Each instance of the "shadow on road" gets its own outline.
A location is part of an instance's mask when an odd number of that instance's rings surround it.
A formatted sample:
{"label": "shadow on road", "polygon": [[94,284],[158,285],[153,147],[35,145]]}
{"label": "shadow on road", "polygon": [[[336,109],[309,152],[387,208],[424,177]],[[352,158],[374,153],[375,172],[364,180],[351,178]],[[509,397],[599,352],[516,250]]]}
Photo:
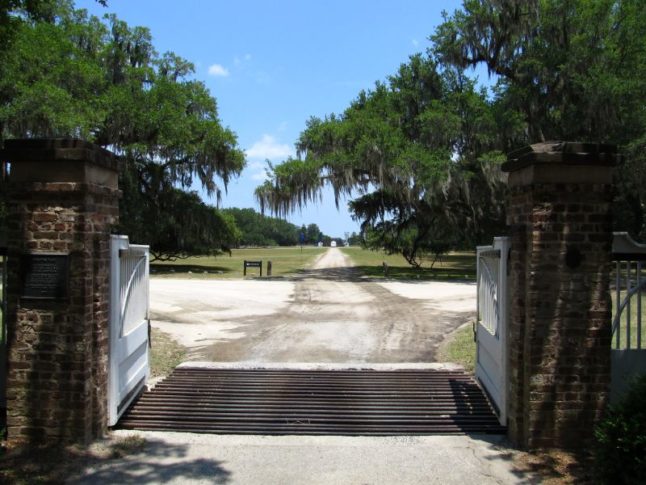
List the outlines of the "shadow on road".
{"label": "shadow on road", "polygon": [[427,273],[416,275],[407,273],[404,275],[390,274],[386,277],[378,274],[373,271],[368,272],[364,269],[373,267],[354,266],[356,267],[342,267],[302,270],[296,274],[291,275],[257,278],[264,280],[289,281],[302,281],[308,279],[312,279],[341,282],[352,282],[356,283],[367,282],[380,282],[395,281],[414,284],[422,284],[431,281],[454,283],[473,283],[475,278],[468,275],[450,275],[440,274],[434,276]]}
{"label": "shadow on road", "polygon": [[486,435],[474,433],[466,433],[472,439],[482,442],[492,453],[483,455],[483,459],[492,462],[500,462],[503,467],[508,468],[512,475],[516,477],[515,483],[523,485],[531,485],[543,483],[566,484],[572,483],[587,484],[595,483],[593,472],[593,464],[591,454],[584,452],[572,452],[555,449],[531,452],[518,450],[504,437],[493,435]]}
{"label": "shadow on road", "polygon": [[203,458],[191,458],[188,452],[190,444],[172,444],[159,440],[147,438],[142,450],[136,454],[105,460],[101,460],[91,464],[81,476],[75,477],[73,483],[84,484],[109,483],[131,484],[150,483],[164,483],[181,480],[187,482],[196,481],[215,484],[225,484],[231,481],[231,472],[226,469],[221,461]]}
{"label": "shadow on road", "polygon": [[300,281],[306,279],[315,279],[333,281],[345,281],[352,282],[371,281],[365,278],[362,272],[353,267],[335,267],[333,268],[309,269],[302,270],[297,274],[285,277],[286,280],[291,281]]}

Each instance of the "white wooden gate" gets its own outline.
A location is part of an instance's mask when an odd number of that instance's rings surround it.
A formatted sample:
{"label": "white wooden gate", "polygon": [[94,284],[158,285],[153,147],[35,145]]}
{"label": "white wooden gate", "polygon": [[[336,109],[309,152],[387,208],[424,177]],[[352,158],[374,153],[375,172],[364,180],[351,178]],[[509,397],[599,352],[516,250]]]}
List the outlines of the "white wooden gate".
{"label": "white wooden gate", "polygon": [[477,312],[476,335],[477,346],[476,365],[476,377],[485,389],[496,411],[501,424],[505,425],[507,417],[507,374],[506,361],[507,357],[506,340],[506,331],[508,316],[507,291],[507,263],[510,244],[509,237],[495,237],[492,246],[478,246],[477,251]]}
{"label": "white wooden gate", "polygon": [[149,246],[130,245],[127,236],[112,235],[111,240],[111,282],[110,327],[109,380],[108,396],[109,426],[115,425],[122,414],[144,387],[149,374]]}

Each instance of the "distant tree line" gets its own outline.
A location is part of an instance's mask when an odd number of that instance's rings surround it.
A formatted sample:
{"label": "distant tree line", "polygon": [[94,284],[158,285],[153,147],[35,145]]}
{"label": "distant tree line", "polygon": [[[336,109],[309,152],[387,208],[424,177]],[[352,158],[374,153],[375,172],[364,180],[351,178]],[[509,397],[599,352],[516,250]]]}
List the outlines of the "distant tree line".
{"label": "distant tree line", "polygon": [[236,247],[253,246],[292,246],[300,244],[309,245],[317,245],[320,241],[325,246],[329,246],[333,239],[339,245],[343,244],[344,240],[340,238],[333,238],[322,233],[318,225],[313,223],[299,227],[282,219],[263,215],[250,208],[227,208],[220,211],[225,217],[232,219],[237,229],[236,242]]}

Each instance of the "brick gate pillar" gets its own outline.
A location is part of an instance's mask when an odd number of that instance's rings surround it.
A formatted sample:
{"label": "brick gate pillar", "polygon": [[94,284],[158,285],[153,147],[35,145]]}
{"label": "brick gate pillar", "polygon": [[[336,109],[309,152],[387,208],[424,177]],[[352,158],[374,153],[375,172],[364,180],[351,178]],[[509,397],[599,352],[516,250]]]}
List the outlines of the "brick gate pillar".
{"label": "brick gate pillar", "polygon": [[109,298],[109,238],[112,227],[118,220],[118,171],[116,158],[109,152],[95,145],[79,140],[7,140],[1,160],[10,162],[10,189],[8,209],[8,288],[7,431],[9,440],[34,442],[87,441],[105,432],[107,420],[107,378]]}
{"label": "brick gate pillar", "polygon": [[611,302],[609,292],[612,234],[610,210],[612,195],[612,171],[617,159],[615,146],[593,144],[549,142],[523,148],[510,154],[502,170],[509,172],[510,201],[507,208],[512,240],[509,264],[510,312],[508,336],[509,396],[508,425],[510,438],[518,445],[527,448],[555,447],[574,448],[585,446],[593,436],[593,428],[607,401],[610,379]]}

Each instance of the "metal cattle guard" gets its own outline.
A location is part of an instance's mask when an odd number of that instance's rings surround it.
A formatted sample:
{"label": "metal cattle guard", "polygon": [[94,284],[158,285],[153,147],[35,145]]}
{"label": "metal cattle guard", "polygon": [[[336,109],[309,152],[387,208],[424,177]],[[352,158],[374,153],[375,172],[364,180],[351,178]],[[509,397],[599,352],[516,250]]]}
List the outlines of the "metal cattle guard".
{"label": "metal cattle guard", "polygon": [[110,334],[108,406],[109,411],[108,426],[115,425],[123,413],[143,389],[149,374],[148,342],[149,336],[149,246],[130,245],[127,236],[112,235],[111,240],[111,269]]}
{"label": "metal cattle guard", "polygon": [[478,246],[477,251],[477,314],[476,335],[477,345],[476,368],[476,377],[483,386],[492,401],[501,424],[506,425],[507,401],[506,335],[507,319],[507,258],[510,247],[510,239],[506,237],[495,237],[492,246]]}

